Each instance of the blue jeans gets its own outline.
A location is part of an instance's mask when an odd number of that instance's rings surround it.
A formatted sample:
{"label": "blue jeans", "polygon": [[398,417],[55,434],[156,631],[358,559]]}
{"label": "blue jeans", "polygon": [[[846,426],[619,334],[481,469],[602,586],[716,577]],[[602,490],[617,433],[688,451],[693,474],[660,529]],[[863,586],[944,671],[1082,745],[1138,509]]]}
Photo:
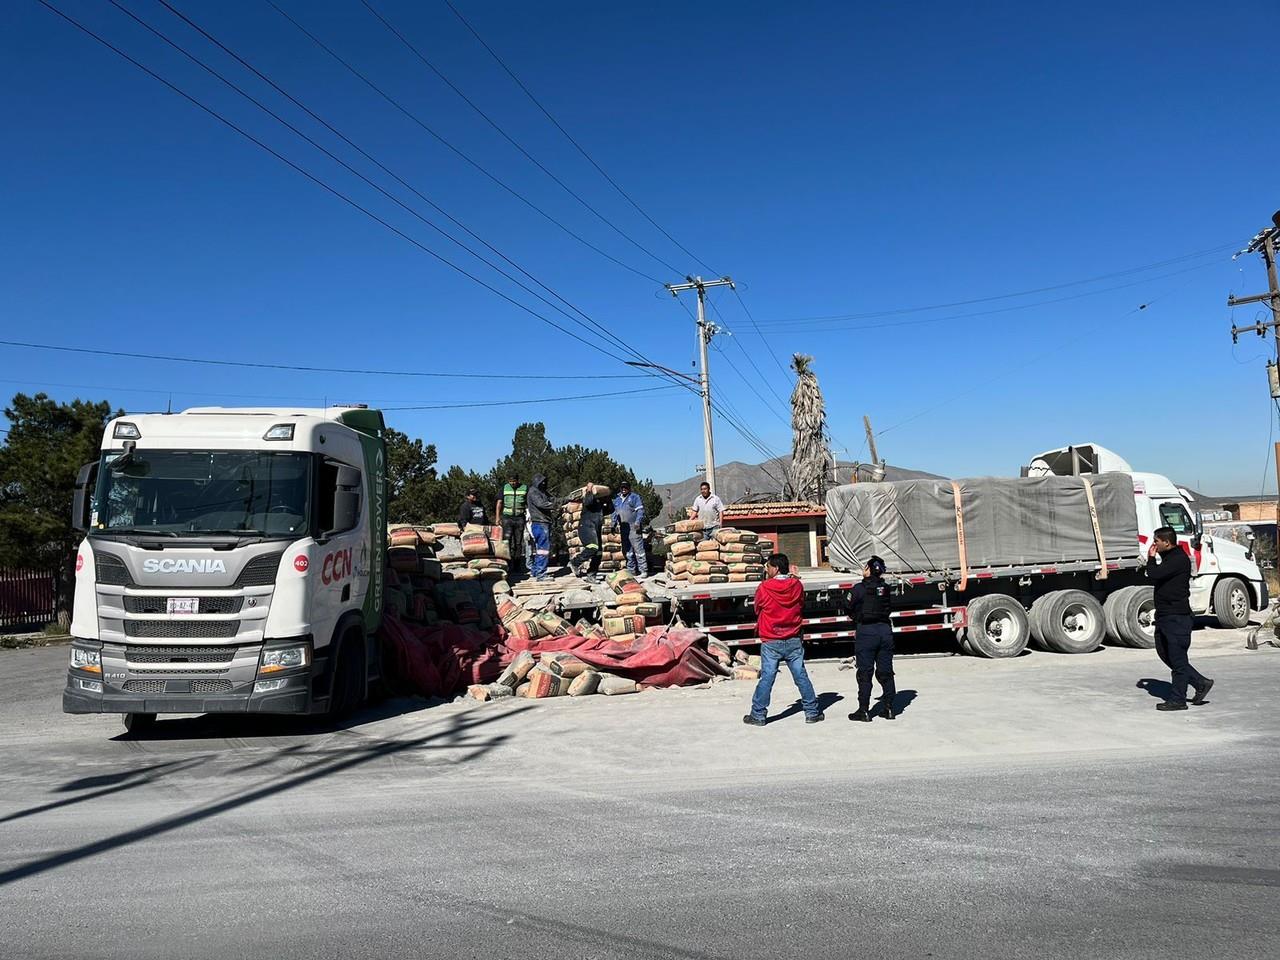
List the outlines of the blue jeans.
{"label": "blue jeans", "polygon": [[541,577],[545,575],[548,565],[551,542],[550,535],[550,525],[545,523],[533,522],[530,526],[534,549],[530,567],[531,574],[535,577]]}
{"label": "blue jeans", "polygon": [[780,662],[785,661],[800,695],[806,717],[816,717],[820,712],[815,692],[805,667],[803,643],[799,637],[788,639],[763,642],[761,646],[762,670],[752,700],[751,712],[753,717],[761,720],[766,718],[773,688]]}

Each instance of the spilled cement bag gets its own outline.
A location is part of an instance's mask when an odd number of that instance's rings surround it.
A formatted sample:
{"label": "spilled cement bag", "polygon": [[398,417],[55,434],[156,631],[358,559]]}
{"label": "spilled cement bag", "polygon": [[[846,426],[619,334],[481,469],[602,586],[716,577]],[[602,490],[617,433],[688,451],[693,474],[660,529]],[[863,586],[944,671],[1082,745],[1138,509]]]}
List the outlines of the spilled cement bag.
{"label": "spilled cement bag", "polygon": [[606,635],[610,637],[615,637],[629,633],[633,634],[642,633],[645,629],[644,617],[637,615],[622,615],[618,616],[605,616],[602,622]]}
{"label": "spilled cement bag", "polygon": [[663,617],[663,609],[661,604],[650,602],[645,602],[635,606],[633,609],[634,614],[643,617],[647,620]]}

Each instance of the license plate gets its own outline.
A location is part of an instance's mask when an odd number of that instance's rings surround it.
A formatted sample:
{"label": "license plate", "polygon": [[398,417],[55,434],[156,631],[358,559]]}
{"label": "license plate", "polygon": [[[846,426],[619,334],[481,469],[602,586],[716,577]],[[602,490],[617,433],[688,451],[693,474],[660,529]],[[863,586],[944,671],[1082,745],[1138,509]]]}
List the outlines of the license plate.
{"label": "license plate", "polygon": [[166,611],[168,615],[178,615],[197,614],[199,611],[199,598],[179,598],[171,597],[167,599],[167,609]]}

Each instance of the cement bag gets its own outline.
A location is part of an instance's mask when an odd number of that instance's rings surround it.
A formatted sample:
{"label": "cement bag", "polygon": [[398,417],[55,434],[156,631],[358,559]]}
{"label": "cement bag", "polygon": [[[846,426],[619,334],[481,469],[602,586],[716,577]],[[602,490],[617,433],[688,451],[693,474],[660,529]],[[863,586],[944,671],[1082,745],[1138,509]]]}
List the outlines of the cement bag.
{"label": "cement bag", "polygon": [[512,624],[533,619],[534,615],[510,598],[505,598],[497,604],[497,612],[504,625],[509,628]]}
{"label": "cement bag", "polygon": [[686,557],[691,556],[696,553],[696,544],[687,541],[677,543],[672,546],[669,552],[674,557]]}
{"label": "cement bag", "polygon": [[739,541],[721,545],[720,548],[722,554],[726,555],[748,553],[759,553],[759,543],[749,543]]}
{"label": "cement bag", "polygon": [[731,572],[728,576],[728,582],[734,583],[751,582],[756,582],[763,579],[763,575],[750,574],[746,573],[735,573]]}
{"label": "cement bag", "polygon": [[607,636],[616,638],[623,635],[643,633],[646,627],[643,616],[635,615],[621,615],[604,617],[602,623]]}
{"label": "cement bag", "polygon": [[388,559],[392,568],[400,572],[415,573],[420,571],[420,561],[416,546],[396,546],[388,549]]}
{"label": "cement bag", "polygon": [[498,569],[504,571],[508,568],[508,564],[506,560],[490,557],[479,557],[469,561],[467,565],[470,569],[482,570],[489,569]]}
{"label": "cement bag", "polygon": [[706,574],[727,574],[729,571],[728,566],[722,563],[718,563],[704,562],[696,560],[690,563],[689,572],[695,575]]}
{"label": "cement bag", "polygon": [[764,569],[762,565],[739,563],[732,563],[728,565],[728,572],[733,573],[745,573],[750,574],[763,575]]}
{"label": "cement bag", "polygon": [[455,568],[445,573],[445,578],[457,581],[469,581],[478,580],[480,576],[480,571],[470,569],[465,567]]}
{"label": "cement bag", "polygon": [[700,546],[695,552],[696,559],[706,562],[715,562],[719,561],[722,555],[718,545],[714,545],[714,540],[711,547]]}
{"label": "cement bag", "polygon": [[432,525],[431,530],[438,537],[452,537],[456,538],[460,536],[461,532],[458,523],[437,523]]}
{"label": "cement bag", "polygon": [[714,537],[718,542],[723,544],[736,543],[754,543],[759,539],[757,534],[750,531],[740,530],[736,528],[723,527],[715,532]]}
{"label": "cement bag", "polygon": [[723,583],[729,582],[729,575],[726,571],[725,573],[709,574],[695,574],[691,576],[692,583],[700,584]]}
{"label": "cement bag", "polygon": [[492,547],[493,555],[502,560],[506,561],[511,559],[511,550],[510,545],[507,541],[499,539],[492,542]]}
{"label": "cement bag", "polygon": [[546,635],[556,637],[569,635],[573,632],[570,623],[552,611],[543,611],[534,617]]}
{"label": "cement bag", "polygon": [[471,557],[491,554],[490,541],[484,527],[470,526],[461,535],[462,551],[464,556]]}
{"label": "cement bag", "polygon": [[659,619],[664,616],[662,604],[650,602],[645,602],[634,607],[633,611],[635,615],[644,617],[646,621],[654,619]]}
{"label": "cement bag", "polygon": [[507,573],[505,569],[492,567],[479,570],[478,573],[481,579],[493,582],[500,581],[504,581]]}
{"label": "cement bag", "polygon": [[668,534],[664,537],[663,541],[665,545],[670,546],[679,542],[697,542],[702,540],[701,533],[694,531],[689,532]]}
{"label": "cement bag", "polygon": [[416,551],[419,540],[419,535],[417,531],[410,527],[402,527],[390,530],[388,534],[388,545],[390,548],[401,547],[412,547]]}
{"label": "cement bag", "polygon": [[674,523],[673,529],[678,533],[701,531],[705,528],[702,520],[695,518],[691,519],[681,520]]}
{"label": "cement bag", "polygon": [[629,593],[618,596],[615,600],[615,605],[621,608],[630,608],[646,602],[648,598],[643,592],[639,593]]}
{"label": "cement bag", "polygon": [[687,558],[668,564],[667,569],[669,573],[678,574],[687,573],[692,560]]}
{"label": "cement bag", "polygon": [[507,628],[511,637],[525,645],[545,636],[541,626],[535,619],[524,621],[519,621],[512,624]]}
{"label": "cement bag", "polygon": [[625,591],[628,584],[633,584],[637,583],[635,577],[628,571],[620,571],[608,577],[607,581],[609,585],[613,589],[615,593],[620,593]]}
{"label": "cement bag", "polygon": [[673,579],[680,581],[689,581],[693,575],[686,569],[686,570],[673,575]]}

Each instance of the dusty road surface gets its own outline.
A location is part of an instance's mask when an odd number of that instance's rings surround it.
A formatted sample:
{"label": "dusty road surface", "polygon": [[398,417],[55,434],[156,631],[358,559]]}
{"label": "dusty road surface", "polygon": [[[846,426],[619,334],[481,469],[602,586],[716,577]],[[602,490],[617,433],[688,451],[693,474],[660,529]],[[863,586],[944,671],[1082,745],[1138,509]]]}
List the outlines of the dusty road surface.
{"label": "dusty road surface", "polygon": [[[612,698],[488,704],[392,702],[338,731],[264,719],[169,718],[146,742],[125,739],[115,716],[67,717],[59,712],[66,648],[0,652],[0,952],[9,957],[192,957],[777,958],[1280,957],[1280,649],[1245,652],[1241,634],[1198,631],[1194,659],[1218,682],[1210,705],[1166,716],[1139,679],[1168,679],[1151,652],[1109,648],[1081,657],[1035,654],[999,663],[958,657],[903,659],[899,665],[901,719],[849,724],[853,675],[827,660],[812,669],[829,721],[808,727],[797,710],[759,730],[740,723],[752,688],[747,682]],[[780,676],[773,715],[790,709],[795,688]]]}

